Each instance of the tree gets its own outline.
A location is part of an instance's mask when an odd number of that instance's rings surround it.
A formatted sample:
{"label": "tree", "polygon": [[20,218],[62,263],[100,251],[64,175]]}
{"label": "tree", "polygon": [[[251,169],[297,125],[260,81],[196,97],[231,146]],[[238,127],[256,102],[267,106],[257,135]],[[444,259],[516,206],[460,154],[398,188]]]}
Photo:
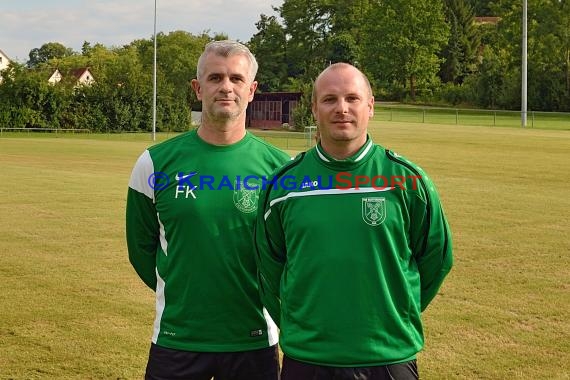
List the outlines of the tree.
{"label": "tree", "polygon": [[560,2],[560,15],[562,16],[561,27],[562,52],[563,57],[565,58],[564,61],[566,81],[566,90],[567,104],[570,104],[570,1],[566,0],[564,2]]}
{"label": "tree", "polygon": [[26,65],[31,68],[35,67],[43,63],[46,63],[51,60],[58,59],[62,59],[73,55],[74,51],[70,48],[66,47],[60,43],[56,42],[51,42],[43,44],[40,48],[35,48],[30,51],[29,56],[29,60]]}
{"label": "tree", "polygon": [[310,81],[323,69],[332,62],[344,62],[357,63],[360,56],[359,45],[362,33],[362,23],[373,2],[369,0],[360,0],[356,2],[321,0],[285,0],[281,7],[273,7],[283,21],[283,26],[278,23],[276,17],[262,16],[257,24],[258,32],[250,41],[249,45],[255,53],[260,63],[260,85],[262,90],[274,90],[285,85],[287,78],[299,78]]}
{"label": "tree", "polygon": [[248,43],[249,48],[256,57],[259,67],[257,75],[258,89],[262,92],[277,91],[282,90],[283,86],[287,79],[287,43],[284,29],[277,21],[275,16],[267,16],[262,14],[256,25],[258,32],[252,37]]}
{"label": "tree", "polygon": [[347,32],[344,32],[333,35],[329,40],[330,46],[330,52],[328,56],[328,61],[332,63],[341,62],[345,62],[353,64],[358,64],[359,55],[359,51],[358,46],[353,36]]}
{"label": "tree", "polygon": [[0,105],[0,117],[8,126],[16,128],[62,128],[61,118],[68,110],[70,99],[69,94],[62,87],[50,85],[40,69],[31,71],[17,64],[12,64],[4,74],[4,79],[0,87],[0,97],[2,101]]}
{"label": "tree", "polygon": [[530,12],[532,30],[529,33],[529,102],[536,109],[543,109],[559,111],[570,111],[570,2],[566,0],[537,0],[532,4],[534,8]]}
{"label": "tree", "polygon": [[[93,45],[84,41],[81,54],[52,54],[48,48],[55,46],[47,44],[33,54],[36,60],[32,70],[14,65],[12,71],[8,72],[4,83],[0,84],[0,95],[3,101],[0,105],[0,121],[15,127],[85,128],[100,132],[151,131],[153,40],[137,40],[123,47],[109,49],[100,44]],[[183,131],[189,129],[191,120],[190,114],[191,90],[189,82],[194,75],[198,57],[205,44],[214,38],[227,39],[222,34],[211,37],[205,34],[195,36],[183,31],[176,31],[166,35],[158,35],[159,55],[157,75],[157,131]],[[65,75],[69,70],[88,66],[95,76],[95,82],[89,86],[77,86],[70,76],[67,81]],[[64,73],[64,79],[55,85],[49,84],[46,79],[54,66]]]}
{"label": "tree", "polygon": [[[528,0],[528,103],[529,109],[551,111],[570,111],[570,3],[565,0]],[[502,72],[504,77],[516,72],[520,73],[522,62],[521,54],[522,6],[521,2],[516,0],[498,0],[492,4],[492,11],[502,17],[499,24],[496,51],[503,51],[506,58]],[[512,109],[520,109],[521,74],[511,80],[505,81],[503,90],[504,98],[503,106]]]}
{"label": "tree", "polygon": [[456,84],[461,84],[466,76],[472,73],[476,70],[478,51],[481,42],[479,32],[474,22],[474,12],[470,5],[464,0],[445,0],[446,19],[450,26],[450,33],[447,45],[443,50],[440,55],[444,60],[439,73],[440,78],[444,82],[452,82]]}
{"label": "tree", "polygon": [[81,54],[85,56],[89,56],[91,53],[93,49],[91,46],[90,42],[86,41],[84,41],[84,42],[82,45],[82,49]]}
{"label": "tree", "polygon": [[287,86],[287,90],[302,93],[302,95],[293,112],[293,119],[295,123],[295,128],[298,130],[303,130],[307,126],[311,126],[315,124],[312,112],[311,104],[312,90],[312,82],[291,78]]}
{"label": "tree", "polygon": [[449,28],[446,24],[442,0],[387,0],[376,2],[376,6],[372,7],[364,27],[363,42],[363,65],[375,80],[389,86],[396,84],[404,87],[409,83],[409,95],[413,101],[416,95],[416,88],[418,84],[426,87],[433,83],[439,69],[440,59],[437,54],[448,40]]}
{"label": "tree", "polygon": [[342,61],[358,65],[361,56],[361,52],[360,48],[362,41],[364,31],[363,27],[367,21],[367,17],[375,2],[374,0],[359,0],[357,1],[331,1],[328,5],[331,15],[331,31],[329,61],[336,62]]}
{"label": "tree", "polygon": [[466,83],[470,85],[475,89],[476,97],[475,101],[479,106],[486,107],[495,108],[501,103],[502,93],[504,86],[504,64],[505,58],[496,53],[493,48],[488,47],[484,49],[483,57],[483,61],[479,71],[476,75],[469,78]]}
{"label": "tree", "polygon": [[283,20],[287,41],[287,52],[288,76],[310,80],[329,64],[327,60],[330,49],[328,40],[331,32],[333,8],[329,6],[327,0],[286,0],[277,10]]}
{"label": "tree", "polygon": [[495,0],[469,0],[470,5],[473,7],[475,15],[478,16],[494,16],[493,12],[491,8],[491,3]]}
{"label": "tree", "polygon": [[[189,85],[190,80],[195,77],[198,58],[206,44],[211,41],[217,39],[224,39],[228,37],[224,35],[216,35],[212,37],[204,33],[196,36],[184,31],[175,31],[166,35],[163,33],[157,33],[157,74],[160,76],[164,75],[164,79],[168,86],[173,86],[176,99],[177,98],[183,99],[187,104],[191,104],[193,109],[199,106],[199,102],[197,102]],[[153,68],[154,42],[151,40],[135,40],[129,45],[137,50],[142,65],[145,71],[152,72]],[[164,99],[166,88],[162,86],[157,86],[159,100]]]}

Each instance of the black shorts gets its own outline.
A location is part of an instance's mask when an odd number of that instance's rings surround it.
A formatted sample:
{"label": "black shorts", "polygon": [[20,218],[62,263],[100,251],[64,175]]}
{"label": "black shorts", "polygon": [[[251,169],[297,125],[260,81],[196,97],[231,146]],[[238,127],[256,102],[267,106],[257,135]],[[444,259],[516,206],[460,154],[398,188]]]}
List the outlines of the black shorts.
{"label": "black shorts", "polygon": [[257,350],[238,352],[222,352],[218,353],[181,351],[167,348],[152,344],[146,369],[145,380],[208,380],[212,379],[217,380],[278,380],[279,364],[277,345]]}
{"label": "black shorts", "polygon": [[281,376],[281,380],[384,380],[419,380],[416,360],[391,365],[367,367],[334,367],[314,365],[294,360],[284,355]]}

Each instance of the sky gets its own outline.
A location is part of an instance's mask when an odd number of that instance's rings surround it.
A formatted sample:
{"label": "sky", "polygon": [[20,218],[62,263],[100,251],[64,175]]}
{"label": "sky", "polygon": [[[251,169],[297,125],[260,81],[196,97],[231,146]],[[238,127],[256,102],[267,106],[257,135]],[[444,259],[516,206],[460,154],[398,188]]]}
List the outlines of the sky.
{"label": "sky", "polygon": [[[0,0],[0,49],[11,59],[24,64],[29,58],[29,51],[48,42],[58,42],[80,53],[84,40],[93,44],[100,43],[109,47],[127,44],[137,39],[152,39],[154,28],[154,10],[155,0]],[[156,0],[157,8],[157,33],[162,32],[166,34],[176,30],[183,30],[196,35],[207,32],[211,35],[218,33],[226,33],[230,38],[246,42],[258,31],[254,23],[259,21],[261,14],[276,15],[271,6],[281,6],[284,0]]]}

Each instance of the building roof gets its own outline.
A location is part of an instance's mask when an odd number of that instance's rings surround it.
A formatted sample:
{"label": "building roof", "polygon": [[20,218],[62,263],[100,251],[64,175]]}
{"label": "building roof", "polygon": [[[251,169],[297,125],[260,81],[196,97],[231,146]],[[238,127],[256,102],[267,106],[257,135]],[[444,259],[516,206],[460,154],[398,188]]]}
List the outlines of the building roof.
{"label": "building roof", "polygon": [[81,77],[85,72],[89,71],[89,68],[85,67],[83,68],[77,68],[70,71],[70,74],[77,78],[77,79],[81,78]]}
{"label": "building roof", "polygon": [[302,92],[266,92],[262,93],[254,93],[254,101],[278,100],[299,100],[302,95]]}
{"label": "building roof", "polygon": [[501,17],[489,16],[477,16],[479,17],[474,17],[474,22],[480,24],[491,24],[496,25],[501,19]]}
{"label": "building roof", "polygon": [[11,60],[9,56],[0,49],[0,53],[6,57],[10,60]]}
{"label": "building roof", "polygon": [[[79,68],[73,69],[63,72],[57,68],[52,68],[49,74],[48,81],[53,83],[57,83],[61,81],[63,77],[74,78],[76,82],[87,83],[94,81],[93,74],[88,70],[90,69],[85,67],[83,68]],[[89,75],[85,76],[86,72]]]}

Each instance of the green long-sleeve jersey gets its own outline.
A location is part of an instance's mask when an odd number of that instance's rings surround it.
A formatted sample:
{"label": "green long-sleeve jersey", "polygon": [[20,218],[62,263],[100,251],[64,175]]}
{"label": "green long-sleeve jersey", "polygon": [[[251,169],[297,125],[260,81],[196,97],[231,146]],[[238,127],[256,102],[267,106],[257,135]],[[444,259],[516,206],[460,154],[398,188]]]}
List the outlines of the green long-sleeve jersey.
{"label": "green long-sleeve jersey", "polygon": [[450,230],[433,183],[420,168],[404,158],[375,144],[369,140],[353,157],[340,161],[329,156],[318,146],[299,156],[275,173],[275,178],[261,195],[256,229],[260,290],[264,304],[280,328],[280,344],[283,352],[293,359],[320,365],[352,367],[386,365],[414,359],[424,344],[421,314],[436,294],[452,265],[452,247]]}
{"label": "green long-sleeve jersey", "polygon": [[126,236],[130,262],[142,280],[156,292],[156,316],[152,341],[161,346],[181,350],[205,352],[230,352],[260,349],[276,343],[278,334],[274,324],[262,305],[258,288],[253,235],[259,192],[253,185],[290,159],[288,155],[249,133],[237,143],[226,146],[214,146],[203,141],[194,130],[148,148],[138,159],[133,169],[128,188],[126,211]]}

